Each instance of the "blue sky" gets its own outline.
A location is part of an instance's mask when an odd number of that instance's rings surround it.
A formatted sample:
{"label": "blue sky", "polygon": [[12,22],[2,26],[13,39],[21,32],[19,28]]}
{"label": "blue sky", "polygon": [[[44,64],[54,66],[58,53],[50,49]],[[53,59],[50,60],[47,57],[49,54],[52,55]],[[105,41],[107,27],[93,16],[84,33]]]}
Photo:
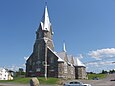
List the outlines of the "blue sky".
{"label": "blue sky", "polygon": [[[103,69],[107,70],[110,69],[114,69],[115,64],[112,64],[113,61],[115,61],[115,30],[115,1],[113,0],[48,0],[48,6],[49,14],[53,29],[54,33],[54,34],[53,38],[55,47],[55,51],[59,52],[62,51],[63,42],[67,43],[66,44],[67,53],[79,58],[82,62],[86,64],[88,72],[89,71],[99,71]],[[43,14],[45,4],[45,0],[0,0],[0,40],[1,38],[0,45],[0,67],[22,67],[25,62],[24,57],[27,57],[31,55],[33,49],[33,45],[35,41],[35,32],[38,28],[41,19]],[[100,60],[98,61],[95,60]],[[91,61],[96,61],[94,62]]]}

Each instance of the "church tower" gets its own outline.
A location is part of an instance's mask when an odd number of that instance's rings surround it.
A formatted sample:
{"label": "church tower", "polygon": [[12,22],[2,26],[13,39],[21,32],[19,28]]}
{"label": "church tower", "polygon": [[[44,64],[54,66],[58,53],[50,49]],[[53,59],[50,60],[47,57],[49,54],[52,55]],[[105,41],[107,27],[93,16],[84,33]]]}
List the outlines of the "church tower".
{"label": "church tower", "polygon": [[36,52],[36,48],[35,47],[39,45],[37,44],[42,44],[37,42],[43,42],[43,40],[45,44],[46,43],[48,47],[50,47],[53,51],[54,49],[52,37],[53,35],[51,23],[49,18],[47,6],[45,6],[44,13],[41,21],[38,29],[36,32],[36,40],[34,49]]}
{"label": "church tower", "polygon": [[38,30],[36,32],[36,38],[33,49],[33,52],[28,59],[26,63],[26,72],[27,72],[26,76],[35,76],[39,75],[40,76],[44,76],[45,70],[45,66],[44,68],[46,57],[47,59],[48,52],[48,48],[52,50],[53,51],[54,51],[54,47],[52,38],[53,36],[52,28],[48,13],[48,9],[46,5],[45,7],[42,19],[39,26]]}

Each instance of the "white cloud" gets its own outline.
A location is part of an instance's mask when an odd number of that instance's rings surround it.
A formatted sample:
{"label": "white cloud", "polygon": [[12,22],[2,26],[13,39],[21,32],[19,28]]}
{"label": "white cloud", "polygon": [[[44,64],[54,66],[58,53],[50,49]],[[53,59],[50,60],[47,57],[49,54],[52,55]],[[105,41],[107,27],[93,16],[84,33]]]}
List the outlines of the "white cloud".
{"label": "white cloud", "polygon": [[98,62],[90,62],[85,65],[87,66],[98,67],[99,67],[99,66]]}
{"label": "white cloud", "polygon": [[8,67],[9,70],[18,71],[20,67],[21,69],[22,67],[14,65]]}
{"label": "white cloud", "polygon": [[115,57],[115,48],[105,48],[107,49],[102,49],[94,51],[90,51],[88,54],[89,56],[96,59],[97,60],[101,60],[103,58]]}
{"label": "white cloud", "polygon": [[114,61],[103,61],[105,62],[101,62],[98,64],[106,66],[107,65],[114,65],[112,62]]}
{"label": "white cloud", "polygon": [[99,62],[90,62],[86,64],[87,68],[87,71],[98,73],[102,72],[102,70],[109,70],[114,69],[115,64],[113,64],[113,61],[104,61],[100,60]]}
{"label": "white cloud", "polygon": [[94,67],[101,68],[104,66],[107,67],[105,66],[110,66],[115,65],[114,63],[113,65],[113,61],[100,61],[98,62],[90,62],[86,64],[87,67],[91,67],[96,68]]}

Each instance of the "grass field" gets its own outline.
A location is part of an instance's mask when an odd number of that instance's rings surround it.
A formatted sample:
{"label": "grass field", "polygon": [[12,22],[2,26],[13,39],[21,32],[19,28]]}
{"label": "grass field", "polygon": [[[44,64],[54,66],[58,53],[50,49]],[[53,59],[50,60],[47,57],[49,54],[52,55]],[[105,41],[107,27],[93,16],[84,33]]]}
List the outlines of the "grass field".
{"label": "grass field", "polygon": [[[38,78],[38,79],[41,84],[57,84],[60,80],[61,79],[55,78],[48,78],[46,81],[44,77],[42,77]],[[31,78],[27,77],[29,78],[14,78],[14,80],[0,80],[0,82],[6,82],[19,83],[25,84],[29,83]]]}
{"label": "grass field", "polygon": [[99,77],[97,78],[102,79],[106,77],[108,75],[104,74],[88,74],[88,79],[90,80],[94,78],[95,77]]}
{"label": "grass field", "polygon": [[[24,78],[23,78],[18,77],[14,78],[14,80],[0,80],[0,82],[10,82],[15,83],[28,84],[29,83],[31,78],[30,77]],[[61,82],[62,80],[58,78],[48,78],[46,81],[44,77],[39,77],[38,79],[41,84],[56,84]],[[94,78],[95,77],[99,77],[97,78],[101,79],[106,77],[106,74],[88,74],[88,79],[90,80]]]}

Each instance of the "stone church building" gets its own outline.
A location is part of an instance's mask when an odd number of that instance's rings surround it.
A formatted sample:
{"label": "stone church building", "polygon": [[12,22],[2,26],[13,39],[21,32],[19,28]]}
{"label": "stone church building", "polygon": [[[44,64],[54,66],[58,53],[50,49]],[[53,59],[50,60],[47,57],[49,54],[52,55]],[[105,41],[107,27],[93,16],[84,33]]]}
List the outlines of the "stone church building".
{"label": "stone church building", "polygon": [[84,64],[77,58],[75,58],[71,55],[67,55],[66,48],[65,49],[65,45],[64,43],[63,52],[58,53],[54,51],[54,46],[52,38],[53,37],[52,26],[49,18],[47,6],[45,6],[45,7],[42,19],[39,26],[38,30],[36,32],[36,39],[33,47],[33,51],[29,58],[27,59],[26,64],[26,76],[31,77],[29,76],[33,76],[44,77],[44,76],[51,77],[71,79],[86,79],[86,68]]}

